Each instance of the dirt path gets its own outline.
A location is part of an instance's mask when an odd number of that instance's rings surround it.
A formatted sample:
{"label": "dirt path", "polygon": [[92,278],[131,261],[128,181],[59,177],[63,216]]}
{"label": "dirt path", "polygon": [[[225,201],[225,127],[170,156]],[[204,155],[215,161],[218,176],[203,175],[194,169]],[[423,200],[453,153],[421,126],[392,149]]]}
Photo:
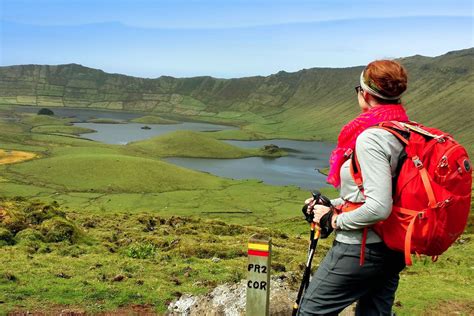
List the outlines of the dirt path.
{"label": "dirt path", "polygon": [[8,150],[0,149],[0,164],[6,164],[15,163],[27,160],[33,159],[37,157],[37,154],[29,152],[10,150]]}

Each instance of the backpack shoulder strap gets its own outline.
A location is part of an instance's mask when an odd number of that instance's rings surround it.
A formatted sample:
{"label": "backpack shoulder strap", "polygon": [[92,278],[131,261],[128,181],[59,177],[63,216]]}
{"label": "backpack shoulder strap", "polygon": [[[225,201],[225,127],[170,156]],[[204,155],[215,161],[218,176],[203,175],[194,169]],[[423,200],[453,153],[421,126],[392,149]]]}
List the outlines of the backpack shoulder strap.
{"label": "backpack shoulder strap", "polygon": [[408,145],[410,132],[410,129],[407,127],[412,125],[396,121],[385,121],[387,122],[382,122],[372,127],[373,128],[378,128],[383,129],[389,132],[396,137],[399,141],[403,143],[404,146]]}
{"label": "backpack shoulder strap", "polygon": [[365,197],[363,183],[360,167],[359,161],[358,161],[355,150],[352,153],[351,157],[350,168],[350,174],[358,188]]}
{"label": "backpack shoulder strap", "polygon": [[[370,128],[376,128],[383,129],[389,132],[397,138],[401,142],[404,147],[409,144],[410,129],[406,126],[404,126],[409,124],[396,121],[384,121]],[[353,179],[360,191],[364,194],[362,174],[361,173],[360,166],[355,150],[354,150],[351,157],[350,172]],[[396,168],[399,169],[405,157],[400,160],[399,166]]]}

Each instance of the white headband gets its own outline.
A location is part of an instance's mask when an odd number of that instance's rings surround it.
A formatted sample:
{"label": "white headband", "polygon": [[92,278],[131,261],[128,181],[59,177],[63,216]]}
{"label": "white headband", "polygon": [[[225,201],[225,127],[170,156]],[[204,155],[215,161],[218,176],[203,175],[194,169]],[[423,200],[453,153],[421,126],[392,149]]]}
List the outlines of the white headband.
{"label": "white headband", "polygon": [[393,97],[386,96],[381,94],[370,87],[365,83],[363,75],[365,70],[363,70],[360,76],[360,84],[363,90],[368,92],[370,94],[382,99],[389,100],[396,100],[400,99],[400,98],[403,93],[397,96]]}

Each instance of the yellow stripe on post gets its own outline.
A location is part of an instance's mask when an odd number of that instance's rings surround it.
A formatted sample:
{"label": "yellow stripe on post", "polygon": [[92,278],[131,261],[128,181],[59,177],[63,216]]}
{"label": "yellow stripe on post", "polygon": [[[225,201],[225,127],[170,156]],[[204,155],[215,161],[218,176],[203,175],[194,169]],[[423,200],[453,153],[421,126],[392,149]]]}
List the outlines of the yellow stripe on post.
{"label": "yellow stripe on post", "polygon": [[254,250],[265,251],[269,251],[269,245],[267,244],[261,244],[253,243],[249,243],[248,245],[248,249]]}
{"label": "yellow stripe on post", "polygon": [[246,316],[269,316],[270,290],[271,256],[271,237],[258,234],[251,236],[248,242],[248,260],[247,271],[248,275],[247,280],[246,305]]}

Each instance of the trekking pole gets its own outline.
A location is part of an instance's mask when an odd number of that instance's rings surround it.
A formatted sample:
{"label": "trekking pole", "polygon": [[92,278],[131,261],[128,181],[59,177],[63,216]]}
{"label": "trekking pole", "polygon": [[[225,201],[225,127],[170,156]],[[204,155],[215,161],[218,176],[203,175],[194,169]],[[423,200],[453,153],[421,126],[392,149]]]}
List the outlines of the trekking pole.
{"label": "trekking pole", "polygon": [[[296,316],[299,309],[302,297],[307,288],[308,287],[311,273],[311,268],[312,262],[317,244],[321,233],[320,228],[316,228],[316,223],[313,222],[314,214],[308,214],[307,211],[308,205],[305,205],[302,210],[305,215],[307,221],[310,222],[310,243],[308,252],[308,256],[305,269],[302,280],[295,303],[293,306],[292,316]],[[313,198],[316,202],[316,204],[321,204],[326,206],[330,206],[331,204],[329,199],[321,195],[320,191],[316,191],[312,193]]]}
{"label": "trekking pole", "polygon": [[312,261],[315,251],[316,246],[320,235],[320,231],[318,228],[316,234],[315,232],[316,224],[311,224],[311,228],[310,239],[311,239],[309,251],[305,269],[300,287],[298,293],[297,298],[293,307],[292,316],[296,316],[299,309],[299,305],[301,301],[303,294],[307,288],[309,284],[309,280],[311,272],[311,267]]}

